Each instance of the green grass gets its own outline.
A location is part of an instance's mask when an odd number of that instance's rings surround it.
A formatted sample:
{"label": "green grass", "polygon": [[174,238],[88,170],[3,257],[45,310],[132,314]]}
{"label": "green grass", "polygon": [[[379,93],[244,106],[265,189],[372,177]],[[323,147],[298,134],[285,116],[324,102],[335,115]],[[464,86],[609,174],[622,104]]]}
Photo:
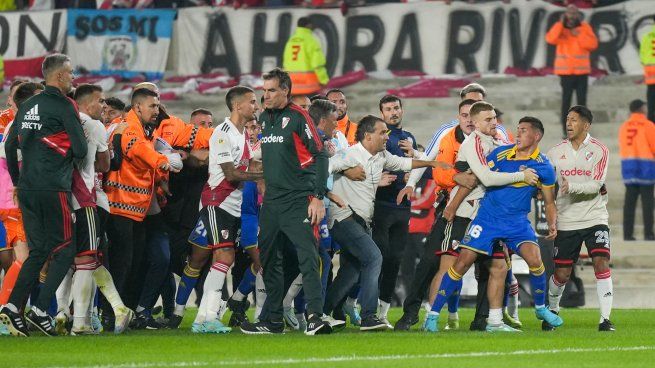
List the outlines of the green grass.
{"label": "green grass", "polygon": [[[615,310],[612,317],[618,331],[612,333],[597,332],[598,314],[597,310],[565,310],[562,314],[566,324],[555,332],[543,333],[531,310],[521,309],[524,332],[515,334],[490,334],[482,332],[456,331],[443,331],[436,334],[426,334],[416,330],[400,333],[390,331],[379,333],[363,333],[350,328],[332,335],[309,337],[297,332],[288,332],[282,336],[247,336],[235,331],[227,335],[196,335],[191,333],[189,327],[195,311],[189,311],[182,329],[161,331],[131,331],[121,337],[106,333],[99,336],[46,338],[35,333],[29,338],[0,338],[0,367],[7,367],[136,367],[206,367],[219,366],[312,367],[404,367],[415,366],[520,368],[543,367],[655,367],[655,310]],[[461,326],[467,328],[474,311],[465,308],[461,313]],[[390,312],[391,322],[399,318],[400,310],[396,309]]]}

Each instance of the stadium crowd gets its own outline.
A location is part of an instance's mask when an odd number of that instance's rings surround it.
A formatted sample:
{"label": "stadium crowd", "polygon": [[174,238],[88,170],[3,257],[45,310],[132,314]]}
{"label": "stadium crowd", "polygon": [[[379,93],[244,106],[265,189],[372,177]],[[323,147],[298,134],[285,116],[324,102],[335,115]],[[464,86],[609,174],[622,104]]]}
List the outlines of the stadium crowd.
{"label": "stadium crowd", "polygon": [[[90,83],[73,87],[72,61],[64,54],[46,56],[42,66],[44,83],[14,81],[2,119],[4,132],[0,168],[0,212],[6,240],[0,258],[5,275],[0,293],[0,334],[27,336],[36,330],[47,335],[94,335],[104,330],[124,333],[128,328],[155,330],[180,327],[192,291],[196,291],[198,307],[191,329],[193,333],[227,333],[237,326],[245,334],[278,334],[289,328],[309,335],[334,333],[350,323],[362,331],[407,330],[419,322],[419,311],[424,298],[429,306],[422,330],[437,333],[442,306],[448,307],[445,329],[459,329],[459,293],[464,273],[475,264],[481,300],[470,328],[492,332],[516,332],[522,327],[518,312],[518,286],[512,271],[510,254],[518,254],[528,263],[535,315],[546,331],[562,326],[558,303],[584,242],[593,261],[600,307],[599,331],[614,331],[610,318],[613,290],[609,266],[610,244],[605,182],[609,151],[590,134],[594,115],[580,104],[568,108],[565,123],[566,138],[553,148],[538,147],[545,130],[539,118],[526,116],[518,120],[515,135],[498,123],[492,92],[475,83],[462,88],[459,103],[451,108],[457,118],[438,127],[423,153],[413,135],[403,128],[403,100],[390,94],[381,98],[374,113],[354,122],[348,116],[348,96],[338,88],[317,95],[292,95],[292,77],[280,68],[263,75],[263,95],[245,86],[231,87],[224,100],[231,114],[214,126],[211,110],[194,109],[188,122],[167,112],[159,97],[159,86],[145,81],[134,86],[128,106]],[[404,249],[417,225],[414,221],[423,221],[427,239],[404,302],[402,318],[393,327],[388,317]],[[554,239],[556,272],[547,279],[535,232],[527,218],[534,196],[544,199],[548,239]],[[428,218],[411,218],[413,200]],[[162,298],[163,317],[154,318],[155,303]],[[256,302],[253,322],[247,316],[251,299]],[[222,318],[228,308],[233,313],[225,325]],[[338,255],[340,268],[333,270],[333,259]],[[233,285],[226,283],[231,269]]]}

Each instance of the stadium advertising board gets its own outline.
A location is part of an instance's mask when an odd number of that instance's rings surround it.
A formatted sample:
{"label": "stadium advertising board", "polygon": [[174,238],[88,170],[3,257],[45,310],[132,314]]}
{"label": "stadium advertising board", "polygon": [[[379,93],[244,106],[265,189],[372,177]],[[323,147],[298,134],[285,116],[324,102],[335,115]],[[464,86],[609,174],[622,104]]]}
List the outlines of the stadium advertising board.
{"label": "stadium advertising board", "polygon": [[[334,76],[364,67],[367,71],[386,70],[417,70],[432,74],[504,72],[507,67],[524,69],[541,68],[552,64],[555,48],[546,44],[544,36],[551,25],[559,19],[564,9],[541,1],[531,1],[518,4],[488,3],[471,6],[459,1],[449,5],[438,2],[403,4],[390,4],[351,9],[346,18],[336,9],[315,11],[308,9],[276,9],[186,8],[179,11],[172,65],[179,74],[187,75],[217,71],[225,71],[232,75],[259,73],[280,64],[285,42],[294,30],[297,19],[302,16],[311,16],[316,27],[315,33],[321,40],[327,56],[329,73]],[[585,20],[591,23],[599,38],[599,48],[592,54],[593,66],[613,73],[642,74],[638,53],[639,38],[652,26],[652,17],[655,13],[652,1],[638,0],[592,10],[584,10]]]}
{"label": "stadium advertising board", "polygon": [[127,78],[142,74],[149,79],[158,79],[163,76],[167,61],[170,42],[172,34],[172,27],[175,14],[175,10],[115,10],[107,11],[70,9],[68,14],[67,51],[73,61],[74,67],[81,67],[94,74],[107,75],[118,75]]}
{"label": "stadium advertising board", "polygon": [[66,11],[43,11],[41,12],[6,12],[0,13],[0,53],[3,57],[5,66],[5,77],[10,78],[17,76],[41,77],[41,64],[46,53],[63,50],[66,31]]}

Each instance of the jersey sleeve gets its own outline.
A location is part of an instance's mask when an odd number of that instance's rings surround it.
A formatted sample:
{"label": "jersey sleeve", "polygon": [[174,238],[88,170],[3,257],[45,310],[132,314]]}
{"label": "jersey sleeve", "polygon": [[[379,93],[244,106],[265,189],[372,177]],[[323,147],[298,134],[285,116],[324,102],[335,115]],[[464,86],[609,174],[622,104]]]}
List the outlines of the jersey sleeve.
{"label": "jersey sleeve", "polygon": [[216,164],[221,164],[229,162],[234,162],[234,158],[232,156],[232,149],[230,140],[227,134],[220,130],[216,130],[209,140],[209,149],[210,161]]}
{"label": "jersey sleeve", "polygon": [[97,148],[97,152],[106,152],[108,149],[107,133],[102,123],[96,120],[91,120],[89,126],[91,129],[89,130],[90,138],[92,142]]}
{"label": "jersey sleeve", "polygon": [[315,186],[314,193],[320,195],[325,195],[327,188],[327,184],[329,160],[328,155],[325,149],[314,124],[308,114],[303,111],[299,111],[299,115],[295,120],[297,121],[294,139],[299,138],[299,142],[307,151],[311,159],[300,160],[302,167],[311,164],[313,159],[316,172]]}
{"label": "jersey sleeve", "polygon": [[543,187],[553,187],[556,183],[556,174],[554,168],[548,160],[544,160],[544,161],[539,167],[538,173],[540,181]]}
{"label": "jersey sleeve", "polygon": [[[489,168],[483,149],[481,140],[476,136],[466,142],[460,148],[460,154],[461,152],[469,165],[470,169],[478,179],[485,187],[496,186],[500,186],[522,181],[524,177],[523,173],[519,172],[512,173],[494,172]],[[488,156],[495,157],[496,155],[496,149]]]}
{"label": "jersey sleeve", "polygon": [[70,149],[74,158],[81,159],[86,156],[88,149],[86,138],[77,112],[74,104],[71,99],[69,104],[64,105],[65,112],[61,121],[70,141]]}
{"label": "jersey sleeve", "polygon": [[[431,139],[424,153],[424,155],[421,159],[430,161],[436,158],[440,149],[440,145],[441,141],[446,134],[453,128],[457,125],[452,122],[442,125],[435,133]],[[407,182],[406,186],[416,187],[417,183],[421,178],[426,168],[419,168],[411,171],[409,178]]]}

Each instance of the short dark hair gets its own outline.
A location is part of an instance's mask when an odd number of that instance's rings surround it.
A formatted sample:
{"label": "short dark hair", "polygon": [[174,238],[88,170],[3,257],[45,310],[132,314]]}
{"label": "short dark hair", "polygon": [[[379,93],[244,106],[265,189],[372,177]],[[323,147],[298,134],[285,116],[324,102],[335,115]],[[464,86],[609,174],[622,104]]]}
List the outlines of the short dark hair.
{"label": "short dark hair", "polygon": [[129,112],[132,108],[132,104],[126,104],[124,109],[122,110],[126,113]]}
{"label": "short dark hair", "polygon": [[131,97],[131,105],[135,105],[136,101],[142,99],[146,97],[159,97],[158,93],[149,89],[145,88],[140,88],[133,91]]}
{"label": "short dark hair", "polygon": [[213,116],[212,112],[210,110],[203,108],[197,108],[191,112],[191,117],[193,117],[196,115],[201,114]]}
{"label": "short dark hair", "polygon": [[315,99],[309,108],[308,112],[313,121],[315,125],[319,124],[320,120],[326,118],[330,114],[336,111],[336,105],[329,101],[324,99]]}
{"label": "short dark hair", "polygon": [[591,124],[593,121],[593,115],[591,111],[586,107],[581,105],[573,105],[568,111],[568,113],[573,112],[577,113],[582,119],[583,120]]}
{"label": "short dark hair", "polygon": [[110,97],[106,99],[105,98],[105,103],[112,108],[120,111],[124,111],[126,105],[123,101],[116,97]]}
{"label": "short dark hair", "polygon": [[386,95],[382,97],[379,102],[379,110],[382,111],[382,105],[388,103],[393,102],[397,102],[399,103],[401,108],[402,108],[402,102],[400,98],[394,95]]}
{"label": "short dark hair", "polygon": [[57,53],[46,56],[42,64],[42,73],[44,78],[47,79],[50,74],[55,71],[61,68],[66,62],[70,62],[71,60],[66,54]]}
{"label": "short dark hair", "polygon": [[344,95],[344,97],[346,96],[344,92],[341,89],[337,88],[333,88],[329,90],[325,93],[326,98],[327,97],[332,93],[340,93]]}
{"label": "short dark hair", "polygon": [[30,98],[35,95],[37,91],[46,89],[41,83],[29,82],[24,82],[19,85],[14,94],[14,102],[20,109],[20,105]]}
{"label": "short dark hair", "polygon": [[9,90],[13,89],[23,83],[27,82],[27,80],[21,79],[14,79],[10,85],[10,86]]}
{"label": "short dark hair", "polygon": [[493,105],[487,102],[483,101],[477,101],[471,106],[470,113],[468,113],[472,116],[477,115],[483,111],[493,111],[494,109]]}
{"label": "short dark hair", "polygon": [[634,99],[636,100],[631,101],[629,105],[629,109],[631,113],[639,112],[646,103],[642,100],[638,99]]}
{"label": "short dark hair", "polygon": [[239,85],[233,87],[229,89],[226,95],[226,104],[230,112],[232,112],[233,107],[232,105],[236,99],[241,97],[249,93],[255,93],[252,89],[245,86]]}
{"label": "short dark hair", "polygon": [[81,84],[76,87],[74,95],[74,100],[79,103],[82,99],[96,92],[103,92],[103,90],[101,86],[93,84]]}
{"label": "short dark hair", "polygon": [[288,91],[287,96],[290,96],[291,92],[292,84],[291,79],[288,73],[283,70],[279,68],[276,68],[262,75],[262,79],[265,80],[277,79],[281,89],[287,89]]}
{"label": "short dark hair", "polygon": [[317,100],[324,100],[328,101],[327,97],[321,94],[315,94],[310,97],[309,96],[310,102],[313,102]]}
{"label": "short dark hair", "polygon": [[373,133],[375,130],[375,125],[379,122],[384,122],[384,120],[376,116],[372,115],[367,115],[360,120],[357,124],[356,137],[356,141],[361,142],[364,138],[366,133]]}
{"label": "short dark hair", "polygon": [[542,122],[538,118],[530,116],[524,116],[526,117],[522,117],[519,121],[519,125],[521,123],[526,123],[530,124],[532,128],[537,130],[541,132],[542,138],[545,132],[545,130]]}
{"label": "short dark hair", "polygon": [[464,98],[465,95],[472,92],[476,92],[481,93],[483,97],[486,97],[486,92],[485,88],[481,85],[477,83],[471,83],[462,88],[460,92],[460,98]]}
{"label": "short dark hair", "polygon": [[297,26],[300,27],[307,27],[312,24],[310,17],[300,17],[297,22]]}
{"label": "short dark hair", "polygon": [[458,112],[460,111],[463,106],[470,105],[472,105],[476,103],[478,101],[471,99],[467,99],[462,101],[461,101],[458,106]]}

